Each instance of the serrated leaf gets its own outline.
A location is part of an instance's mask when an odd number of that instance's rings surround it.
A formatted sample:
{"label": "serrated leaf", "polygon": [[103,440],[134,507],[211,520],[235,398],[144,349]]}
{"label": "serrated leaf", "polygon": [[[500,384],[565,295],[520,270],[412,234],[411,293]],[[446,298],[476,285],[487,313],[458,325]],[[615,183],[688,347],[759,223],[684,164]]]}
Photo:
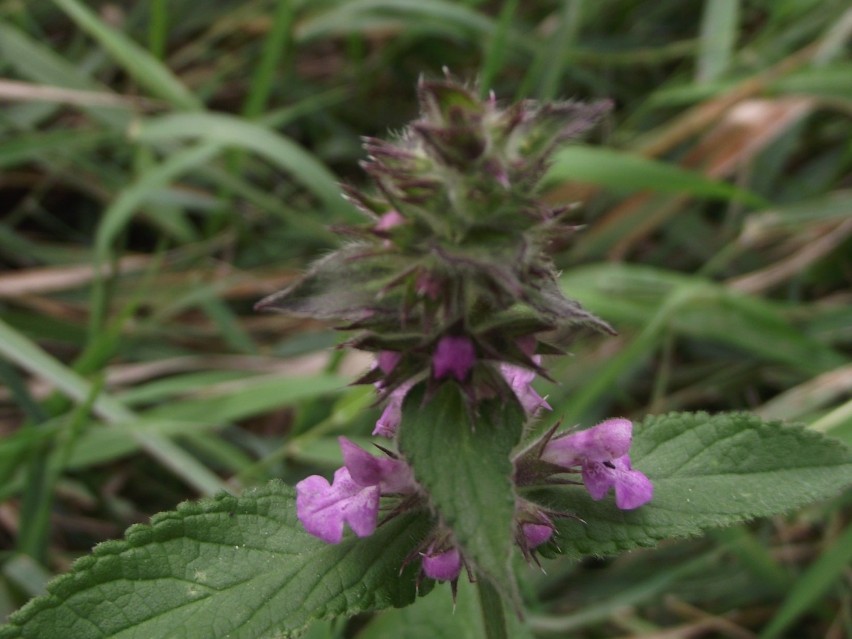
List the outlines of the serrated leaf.
{"label": "serrated leaf", "polygon": [[564,554],[576,557],[591,554],[602,555],[654,544],[663,539],[696,535],[706,528],[728,525],[757,517],[783,513],[815,500],[828,498],[852,483],[852,456],[849,450],[836,441],[800,427],[762,421],[754,415],[739,413],[711,416],[705,413],[672,413],[667,415],[650,417],[635,427],[631,456],[634,467],[645,473],[654,483],[654,497],[647,505],[631,511],[620,511],[610,497],[595,503],[581,486],[530,490],[530,498],[555,509],[576,514],[582,521],[573,518],[559,519],[556,543]]}
{"label": "serrated leaf", "polygon": [[102,639],[112,637],[127,639],[206,638],[255,639],[290,636],[314,619],[408,604],[414,600],[416,564],[399,573],[404,559],[424,537],[429,525],[427,516],[411,514],[394,518],[365,540],[351,537],[336,545],[326,544],[305,533],[297,519],[293,489],[277,482],[238,498],[225,495],[195,503],[184,503],[175,511],[154,516],[151,525],[131,526],[124,540],[97,545],[92,554],[78,561],[70,573],[50,583],[47,595],[34,600],[12,616],[10,625],[0,629],[2,639],[30,638],[47,639]]}
{"label": "serrated leaf", "polygon": [[415,387],[408,395],[404,404],[399,434],[400,449],[412,468],[416,479],[427,492],[434,507],[444,521],[452,530],[466,558],[480,574],[490,579],[504,595],[515,598],[510,566],[513,539],[514,495],[510,454],[520,437],[525,418],[520,405],[515,402],[505,403],[497,399],[480,402],[478,415],[472,424],[460,389],[455,383],[445,383],[424,403],[424,386]]}

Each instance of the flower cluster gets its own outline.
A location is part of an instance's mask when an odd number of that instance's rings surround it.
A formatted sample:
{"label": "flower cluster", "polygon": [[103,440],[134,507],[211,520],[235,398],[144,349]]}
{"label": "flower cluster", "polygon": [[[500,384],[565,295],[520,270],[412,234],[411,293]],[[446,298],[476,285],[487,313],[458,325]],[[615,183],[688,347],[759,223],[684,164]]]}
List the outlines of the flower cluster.
{"label": "flower cluster", "polygon": [[[432,358],[432,377],[436,380],[451,378],[461,383],[466,382],[477,361],[474,343],[466,336],[445,336],[439,340]],[[533,417],[542,409],[551,409],[546,401],[533,388],[532,383],[536,375],[535,370],[507,363],[500,363],[496,368],[528,415]],[[373,435],[391,438],[395,435],[402,418],[402,402],[416,380],[408,379],[387,394],[385,407],[373,430]],[[400,354],[389,351],[382,351],[377,358],[377,368],[387,376],[391,374],[401,359]],[[522,347],[526,352],[534,348],[534,340],[524,339]],[[540,356],[530,354],[531,366],[540,367]],[[384,385],[381,381],[376,383],[381,393]]]}
{"label": "flower cluster", "polygon": [[[392,141],[365,139],[368,158],[362,165],[377,188],[370,194],[345,186],[346,197],[368,218],[364,225],[339,229],[350,239],[343,247],[319,261],[294,285],[261,301],[257,307],[334,322],[354,333],[346,346],[375,353],[376,365],[356,382],[375,385],[382,411],[372,435],[393,439],[405,428],[404,399],[416,385],[424,385],[427,402],[443,384],[457,385],[473,421],[486,400],[521,406],[528,421],[551,406],[531,385],[537,375],[547,376],[540,356],[565,354],[565,346],[554,337],[579,324],[610,333],[613,329],[561,292],[548,251],[574,230],[566,221],[568,209],[548,207],[537,196],[538,182],[557,147],[589,130],[610,108],[609,103],[541,103],[526,101],[503,108],[493,96],[481,100],[476,91],[448,79],[419,83],[421,116]],[[389,449],[379,458],[340,438],[345,465],[335,472],[332,483],[316,475],[297,484],[297,514],[308,532],[330,543],[339,543],[347,525],[358,536],[370,535],[379,523],[379,513],[387,507],[389,516],[405,510],[428,508],[429,497],[417,482],[417,470]],[[612,488],[618,508],[634,509],[651,499],[652,484],[641,472],[632,469],[629,454],[632,426],[629,421],[616,418],[585,431],[544,438],[515,457],[513,482],[517,488],[542,483],[565,483],[564,473],[578,473],[593,499],[601,499]],[[437,512],[433,531],[416,549],[425,576],[453,582],[467,563],[464,544],[459,544]],[[514,517],[514,540],[527,558],[555,535],[559,514],[517,496]]]}
{"label": "flower cluster", "polygon": [[[370,535],[377,527],[380,495],[408,501],[409,508],[423,507],[423,501],[411,470],[404,461],[395,457],[376,458],[341,436],[339,440],[345,465],[337,470],[331,485],[321,476],[308,477],[297,485],[297,514],[308,532],[330,543],[340,543],[345,522],[358,537]],[[602,499],[613,488],[617,507],[624,510],[635,509],[651,500],[654,491],[651,482],[642,472],[632,469],[629,456],[632,437],[632,422],[621,417],[604,421],[591,429],[554,436],[553,430],[515,459],[515,482],[519,487],[548,480],[551,476],[568,472],[580,472],[587,490],[595,501]],[[460,549],[448,539],[449,535],[439,528],[421,550],[423,573],[434,580],[457,580],[464,563]],[[550,540],[557,529],[548,513],[534,504],[519,499],[516,508],[516,542],[525,556],[532,559],[534,549]],[[449,337],[440,343],[434,355],[433,376],[439,379],[450,375],[460,381],[465,380],[476,362],[470,343],[463,338]],[[530,387],[535,373],[503,364],[498,367],[530,416],[548,404]],[[409,384],[399,387],[377,423],[373,434],[393,437],[401,419],[401,404]],[[376,365],[388,374],[395,366],[399,358],[391,354],[382,354]],[[439,531],[444,538],[440,543],[436,541]]]}
{"label": "flower cluster", "polygon": [[[340,543],[345,523],[360,537],[369,536],[378,524],[380,496],[408,499],[411,507],[422,507],[417,485],[407,464],[400,459],[375,457],[341,436],[339,440],[345,465],[337,470],[331,485],[321,476],[311,476],[297,484],[297,515],[309,533],[329,543]],[[515,460],[517,485],[524,486],[532,475],[540,481],[543,476],[580,470],[586,487],[593,499],[602,500],[610,489],[614,489],[617,508],[625,510],[636,509],[651,500],[654,486],[642,472],[632,469],[628,453],[632,436],[632,422],[621,417],[607,420],[590,429],[553,437],[551,432]],[[552,538],[556,528],[548,513],[531,503],[518,500],[516,543],[526,555]],[[439,543],[433,538],[422,545],[422,567],[424,574],[432,579],[454,581],[459,575],[464,562],[460,549],[446,540]],[[530,473],[530,466],[545,465],[547,470]]]}

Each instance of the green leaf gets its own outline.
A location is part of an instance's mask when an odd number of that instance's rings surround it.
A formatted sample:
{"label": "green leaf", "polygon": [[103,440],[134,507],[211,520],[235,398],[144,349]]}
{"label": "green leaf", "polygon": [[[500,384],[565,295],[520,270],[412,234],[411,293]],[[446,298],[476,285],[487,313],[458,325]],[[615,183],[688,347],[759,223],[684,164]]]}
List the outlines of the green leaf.
{"label": "green leaf", "polygon": [[115,135],[107,131],[91,130],[81,130],[67,131],[61,130],[44,133],[40,132],[17,135],[12,139],[5,141],[0,149],[0,168],[6,168],[32,161],[42,161],[46,158],[56,157],[57,154],[72,152],[83,148],[96,146],[107,141],[114,141]]}
{"label": "green leaf", "polygon": [[701,23],[697,64],[696,77],[697,83],[703,83],[715,81],[725,74],[730,66],[735,48],[740,11],[740,0],[710,0],[705,2]]}
{"label": "green leaf", "polygon": [[659,268],[632,264],[599,264],[570,270],[559,281],[565,293],[579,300],[583,306],[606,318],[621,330],[628,324],[647,329],[652,325],[669,329],[677,335],[731,345],[752,357],[779,362],[810,373],[821,373],[845,364],[847,360],[843,356],[790,323],[783,315],[784,307],[778,303],[736,291],[705,279]]}
{"label": "green leaf", "polygon": [[416,479],[427,492],[436,511],[452,530],[464,556],[478,573],[492,580],[503,594],[512,598],[516,597],[510,563],[513,542],[514,496],[510,452],[519,440],[525,419],[522,409],[516,402],[505,404],[498,400],[486,400],[479,405],[479,413],[472,424],[460,389],[455,383],[445,383],[425,402],[423,385],[410,391],[404,404],[399,436],[400,449],[412,467]]}
{"label": "green leaf", "polygon": [[100,20],[96,14],[76,0],[53,0],[79,27],[104,47],[126,72],[154,95],[167,101],[175,107],[193,110],[202,108],[202,104],[180,81],[171,71],[143,48],[120,32],[113,29]]}
{"label": "green leaf", "polygon": [[156,515],[150,524],[130,527],[125,540],[102,543],[87,557],[78,561],[71,572],[50,583],[47,595],[33,600],[11,618],[10,625],[0,629],[1,639],[71,637],[78,639],[103,639],[109,637],[159,639],[178,636],[241,639],[291,636],[312,620],[410,604],[415,598],[416,561],[400,573],[403,560],[424,536],[430,524],[427,516],[410,514],[393,519],[366,540],[351,537],[336,545],[328,545],[306,534],[296,518],[293,490],[276,481],[242,497],[225,496],[181,505],[177,511]]}
{"label": "green leaf", "polygon": [[[38,377],[49,381],[66,396],[80,403],[86,403],[92,395],[92,385],[75,371],[66,367],[36,344],[4,322],[0,320],[0,354]],[[162,465],[169,469],[203,494],[213,494],[223,489],[224,485],[220,478],[197,460],[170,440],[157,434],[137,431],[130,434],[134,441]],[[123,404],[105,393],[99,393],[92,405],[93,412],[112,425],[135,421],[138,417]]]}
{"label": "green leaf", "polygon": [[712,416],[705,413],[672,413],[667,415],[650,417],[635,427],[631,458],[635,467],[645,473],[654,483],[654,498],[647,505],[631,511],[619,511],[611,497],[595,503],[581,486],[540,489],[531,491],[530,498],[555,509],[575,514],[582,519],[566,518],[558,521],[559,534],[555,542],[566,555],[577,557],[589,554],[609,554],[642,546],[650,546],[663,539],[696,535],[710,527],[728,525],[757,517],[783,513],[815,500],[828,498],[852,483],[852,454],[838,442],[805,429],[776,422],[764,422],[751,414],[735,413]]}
{"label": "green leaf", "polygon": [[329,36],[336,36],[357,32],[377,16],[394,16],[404,20],[403,24],[409,28],[434,28],[440,32],[453,33],[453,28],[462,29],[486,36],[494,31],[493,19],[459,3],[440,0],[431,0],[425,3],[418,0],[352,0],[348,2],[341,2],[325,11],[299,21],[295,31],[296,38],[302,42]]}
{"label": "green leaf", "polygon": [[[24,77],[37,83],[71,89],[103,93],[113,91],[91,78],[84,65],[76,66],[46,44],[43,38],[34,38],[6,23],[0,23],[0,56],[8,66]],[[115,131],[124,131],[130,120],[130,115],[125,111],[112,107],[96,107],[82,104],[80,108],[94,119]],[[56,107],[52,106],[48,112],[53,111]],[[8,142],[4,140],[4,147]]]}
{"label": "green leaf", "polygon": [[833,585],[842,579],[852,561],[852,526],[847,526],[845,530],[832,545],[829,549],[823,552],[789,590],[783,602],[760,635],[760,639],[773,639],[777,637],[805,612],[822,602],[825,594]]}
{"label": "green leaf", "polygon": [[121,190],[102,215],[95,239],[96,256],[99,261],[106,260],[112,243],[130,221],[137,208],[156,191],[166,186],[169,182],[207,162],[222,151],[222,145],[212,142],[201,144],[176,152],[161,163],[145,170],[130,184]]}
{"label": "green leaf", "polygon": [[833,100],[852,100],[852,89],[848,80],[852,71],[852,63],[846,62],[840,62],[835,64],[821,68],[808,67],[801,71],[780,78],[772,84],[772,88],[782,93],[801,94]]}
{"label": "green leaf", "polygon": [[616,150],[576,145],[572,145],[557,152],[554,156],[553,163],[543,181],[544,187],[565,181],[576,181],[629,190],[645,190],[680,193],[697,197],[739,200],[757,207],[769,207],[768,203],[758,195],[677,166]]}
{"label": "green leaf", "polygon": [[290,174],[322,200],[327,210],[344,219],[354,219],[352,207],[342,198],[334,174],[322,163],[298,144],[269,127],[259,123],[248,122],[237,117],[219,113],[176,113],[148,119],[140,123],[134,134],[135,139],[148,143],[170,143],[178,139],[193,139],[199,142],[251,150]]}

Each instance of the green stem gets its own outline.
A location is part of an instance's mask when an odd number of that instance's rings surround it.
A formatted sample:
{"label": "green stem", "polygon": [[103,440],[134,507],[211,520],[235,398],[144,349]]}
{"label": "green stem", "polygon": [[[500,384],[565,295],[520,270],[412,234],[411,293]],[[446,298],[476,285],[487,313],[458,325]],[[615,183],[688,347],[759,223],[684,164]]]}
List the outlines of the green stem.
{"label": "green stem", "polygon": [[492,584],[485,578],[480,576],[477,583],[480,603],[484,623],[485,635],[487,639],[508,639],[502,600],[500,595]]}

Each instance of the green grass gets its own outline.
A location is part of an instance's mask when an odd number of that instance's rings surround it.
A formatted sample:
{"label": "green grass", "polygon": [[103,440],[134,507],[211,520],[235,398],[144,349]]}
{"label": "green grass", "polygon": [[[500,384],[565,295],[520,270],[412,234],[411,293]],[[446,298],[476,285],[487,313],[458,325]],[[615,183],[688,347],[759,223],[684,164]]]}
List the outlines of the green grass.
{"label": "green grass", "polygon": [[[543,384],[558,419],[586,424],[613,414],[635,417],[672,410],[750,410],[769,417],[802,422],[852,444],[852,288],[852,170],[851,12],[841,0],[662,2],[516,2],[361,0],[215,2],[199,12],[195,1],[102,3],[56,0],[36,3],[0,2],[0,78],[22,84],[0,83],[0,505],[0,615],[14,610],[91,546],[187,498],[280,477],[293,483],[310,471],[334,468],[338,433],[364,438],[370,431],[369,393],[346,386],[369,362],[332,350],[341,337],[319,323],[255,314],[252,303],[284,285],[340,239],[329,228],[354,219],[335,182],[363,183],[359,135],[386,135],[414,116],[414,87],[420,74],[439,75],[444,65],[463,78],[483,77],[500,98],[613,98],[617,109],[588,145],[562,153],[546,184],[553,202],[579,202],[575,221],[584,227],[556,255],[565,290],[618,328],[619,337],[578,336],[572,357],[553,366],[556,385]],[[852,606],[848,570],[851,511],[848,494],[798,513],[611,560],[548,563],[547,574],[522,573],[536,636],[655,637],[675,628],[701,636],[839,638],[852,635]],[[316,627],[315,637],[355,636],[339,624]]]}

